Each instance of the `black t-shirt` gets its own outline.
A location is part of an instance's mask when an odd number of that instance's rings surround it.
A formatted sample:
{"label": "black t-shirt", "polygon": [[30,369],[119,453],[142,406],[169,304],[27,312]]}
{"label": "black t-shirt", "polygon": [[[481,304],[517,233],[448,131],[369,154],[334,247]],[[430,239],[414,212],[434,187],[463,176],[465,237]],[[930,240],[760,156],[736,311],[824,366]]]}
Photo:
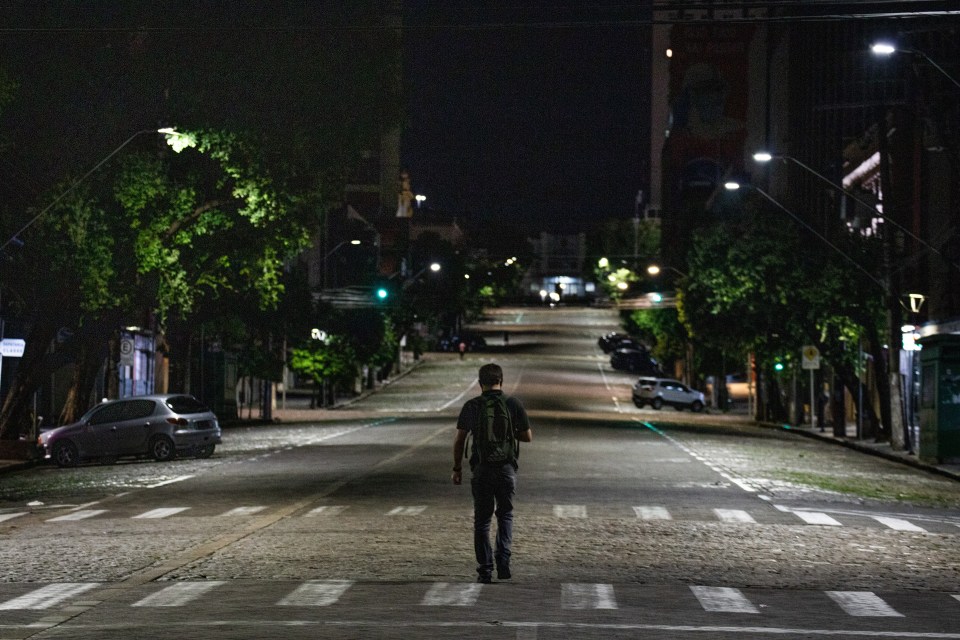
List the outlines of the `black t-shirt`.
{"label": "black t-shirt", "polygon": [[[472,436],[480,421],[481,397],[489,395],[503,395],[503,390],[490,390],[467,401],[462,408],[457,421],[457,428],[469,432]],[[514,431],[518,436],[530,428],[528,416],[522,404],[514,397],[509,396],[504,400],[509,413]],[[476,463],[476,453],[471,451],[470,463],[472,468]]]}

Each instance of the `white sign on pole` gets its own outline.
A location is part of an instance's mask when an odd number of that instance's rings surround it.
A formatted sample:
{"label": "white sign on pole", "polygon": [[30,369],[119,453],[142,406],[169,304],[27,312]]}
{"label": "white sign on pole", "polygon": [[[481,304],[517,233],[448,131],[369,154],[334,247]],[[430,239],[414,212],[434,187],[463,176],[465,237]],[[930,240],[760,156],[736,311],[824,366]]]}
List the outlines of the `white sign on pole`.
{"label": "white sign on pole", "polygon": [[25,340],[21,339],[15,339],[7,338],[0,341],[0,357],[12,357],[17,358],[22,357],[25,349]]}
{"label": "white sign on pole", "polygon": [[135,344],[133,338],[121,338],[120,345],[120,365],[125,366],[133,366],[135,362]]}
{"label": "white sign on pole", "polygon": [[801,360],[802,369],[807,370],[815,370],[820,368],[820,356],[818,348],[813,345],[807,345],[802,348],[802,362]]}

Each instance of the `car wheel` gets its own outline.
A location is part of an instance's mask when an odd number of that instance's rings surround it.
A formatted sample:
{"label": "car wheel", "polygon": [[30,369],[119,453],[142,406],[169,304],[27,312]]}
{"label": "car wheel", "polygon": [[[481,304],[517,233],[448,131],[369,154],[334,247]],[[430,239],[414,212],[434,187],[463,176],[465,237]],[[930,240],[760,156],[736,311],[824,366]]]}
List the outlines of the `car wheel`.
{"label": "car wheel", "polygon": [[203,446],[197,447],[194,452],[195,458],[202,459],[210,458],[213,454],[215,450],[216,444],[209,444]]}
{"label": "car wheel", "polygon": [[698,413],[704,409],[704,406],[702,402],[696,399],[691,405],[691,411]]}
{"label": "car wheel", "polygon": [[645,403],[637,399],[634,399],[633,402],[637,408],[643,408],[643,407]]}
{"label": "car wheel", "polygon": [[663,402],[662,398],[657,397],[652,400],[651,404],[652,408],[656,410],[660,410],[663,406]]}
{"label": "car wheel", "polygon": [[52,456],[57,465],[64,468],[77,466],[79,462],[79,453],[75,444],[69,441],[64,441],[56,444],[53,449]]}
{"label": "car wheel", "polygon": [[168,436],[162,435],[156,435],[150,442],[149,451],[151,456],[157,461],[168,461],[173,459],[176,454],[176,449],[173,441]]}

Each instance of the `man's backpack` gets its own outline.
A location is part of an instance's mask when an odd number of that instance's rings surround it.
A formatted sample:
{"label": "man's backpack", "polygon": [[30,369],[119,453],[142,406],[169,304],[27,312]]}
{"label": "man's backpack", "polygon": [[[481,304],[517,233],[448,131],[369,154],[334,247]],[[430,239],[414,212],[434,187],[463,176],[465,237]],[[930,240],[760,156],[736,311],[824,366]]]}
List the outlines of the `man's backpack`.
{"label": "man's backpack", "polygon": [[504,393],[479,396],[479,420],[474,433],[474,453],[477,460],[480,464],[491,465],[502,465],[516,461],[519,454],[519,442],[516,436]]}

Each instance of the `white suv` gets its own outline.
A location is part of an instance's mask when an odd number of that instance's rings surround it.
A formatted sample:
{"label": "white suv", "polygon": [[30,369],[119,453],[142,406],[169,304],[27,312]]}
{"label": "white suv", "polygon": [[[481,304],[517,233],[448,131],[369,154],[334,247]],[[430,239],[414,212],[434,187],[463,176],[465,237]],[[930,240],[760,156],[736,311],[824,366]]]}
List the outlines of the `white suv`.
{"label": "white suv", "polygon": [[639,379],[633,388],[632,395],[633,402],[638,408],[642,408],[645,404],[650,404],[653,409],[659,410],[664,405],[672,405],[678,410],[689,408],[696,413],[703,410],[705,404],[704,393],[691,389],[679,381],[671,379],[643,377]]}

